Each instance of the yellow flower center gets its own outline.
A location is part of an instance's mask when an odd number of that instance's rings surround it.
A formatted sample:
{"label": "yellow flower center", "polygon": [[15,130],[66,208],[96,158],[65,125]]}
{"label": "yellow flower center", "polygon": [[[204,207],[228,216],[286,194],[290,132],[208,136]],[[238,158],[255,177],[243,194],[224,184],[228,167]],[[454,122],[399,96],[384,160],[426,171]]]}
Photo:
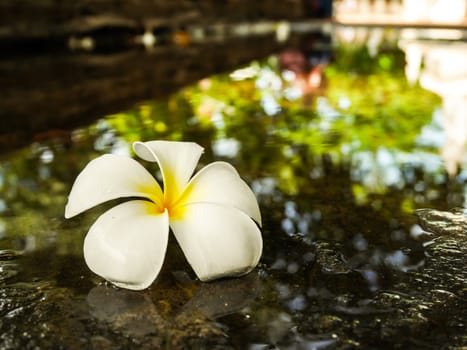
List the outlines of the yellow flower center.
{"label": "yellow flower center", "polygon": [[171,219],[181,219],[183,215],[185,210],[185,206],[183,204],[187,196],[190,191],[190,186],[181,191],[174,176],[167,172],[164,175],[164,192],[155,194],[152,199],[156,205],[157,213],[161,214],[167,209],[168,214]]}

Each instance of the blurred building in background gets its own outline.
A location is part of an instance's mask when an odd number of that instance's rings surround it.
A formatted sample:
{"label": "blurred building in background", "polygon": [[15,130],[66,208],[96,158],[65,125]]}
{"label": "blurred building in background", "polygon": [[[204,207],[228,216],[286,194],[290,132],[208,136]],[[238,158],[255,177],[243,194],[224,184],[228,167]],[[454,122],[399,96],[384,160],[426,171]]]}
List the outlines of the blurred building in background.
{"label": "blurred building in background", "polygon": [[405,26],[409,25],[422,26],[467,26],[467,0],[334,0],[334,18],[337,22],[342,23],[359,25],[364,24],[380,24]]}

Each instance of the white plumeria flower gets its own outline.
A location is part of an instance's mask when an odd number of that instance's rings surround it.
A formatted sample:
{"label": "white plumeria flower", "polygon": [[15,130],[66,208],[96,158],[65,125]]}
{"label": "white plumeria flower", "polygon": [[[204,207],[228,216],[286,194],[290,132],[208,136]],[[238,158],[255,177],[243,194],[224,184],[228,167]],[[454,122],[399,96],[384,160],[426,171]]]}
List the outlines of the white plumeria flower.
{"label": "white plumeria flower", "polygon": [[156,279],[162,266],[168,242],[169,227],[171,228],[188,261],[201,281],[206,281],[222,277],[246,274],[258,264],[262,250],[262,237],[258,227],[261,223],[261,216],[255,195],[230,164],[223,162],[215,162],[206,166],[191,178],[203,150],[202,146],[188,142],[152,141],[144,143],[136,141],[132,146],[136,154],[146,161],[157,162],[161,171],[164,185],[163,190],[155,179],[140,163],[129,157],[107,154],[91,161],[78,176],[72,188],[65,210],[65,217],[70,218],[100,203],[122,197],[132,197],[129,201],[118,205],[102,214],[91,227],[84,241],[84,259],[92,271],[119,287],[136,290],[146,289]]}

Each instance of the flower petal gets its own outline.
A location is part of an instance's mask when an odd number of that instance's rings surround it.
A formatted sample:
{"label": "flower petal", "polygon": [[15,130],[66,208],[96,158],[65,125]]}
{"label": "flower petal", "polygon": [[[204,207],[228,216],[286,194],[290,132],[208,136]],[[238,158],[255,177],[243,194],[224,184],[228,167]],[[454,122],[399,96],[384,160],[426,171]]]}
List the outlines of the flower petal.
{"label": "flower petal", "polygon": [[167,202],[171,202],[177,198],[185,187],[194,171],[200,157],[203,152],[203,148],[197,144],[192,142],[151,141],[147,142],[137,142],[133,143],[133,149],[138,156],[145,160],[158,163],[162,173],[164,185],[164,195]]}
{"label": "flower petal", "polygon": [[99,217],[89,230],[84,242],[84,257],[89,268],[94,272],[119,287],[136,290],[145,289],[155,280],[162,266],[168,242],[169,224],[167,210],[163,214],[158,213],[157,207],[151,202],[139,200],[134,200],[119,205],[109,210]]}
{"label": "flower petal", "polygon": [[186,205],[183,219],[170,221],[171,227],[188,261],[199,278],[203,281],[229,276],[242,275],[252,270],[258,263],[262,250],[262,239],[259,229],[253,220],[243,212],[233,207],[208,203],[194,203]]}
{"label": "flower petal", "polygon": [[71,190],[65,210],[65,217],[70,218],[96,205],[112,199],[123,197],[141,197],[148,198],[157,203],[162,203],[162,192],[160,186],[154,178],[143,166],[133,159],[128,157],[107,154],[93,160],[83,169],[76,179]]}
{"label": "flower petal", "polygon": [[217,204],[223,204],[228,206],[232,206],[242,211],[253,219],[261,226],[261,216],[257,200],[254,194],[247,184],[241,179],[234,167],[225,162],[214,162],[200,170],[191,180],[181,198],[179,204],[183,204],[199,202],[207,202]]}

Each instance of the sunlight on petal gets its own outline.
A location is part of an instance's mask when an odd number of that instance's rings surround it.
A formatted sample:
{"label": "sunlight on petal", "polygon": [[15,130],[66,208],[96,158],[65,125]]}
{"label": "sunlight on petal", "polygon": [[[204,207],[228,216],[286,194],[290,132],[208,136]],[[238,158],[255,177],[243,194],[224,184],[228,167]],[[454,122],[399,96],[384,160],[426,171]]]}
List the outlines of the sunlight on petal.
{"label": "sunlight on petal", "polygon": [[226,206],[207,203],[187,204],[183,220],[171,220],[170,225],[188,261],[199,278],[204,281],[222,277],[242,275],[252,270],[258,263],[262,250],[262,240],[260,230],[250,217],[238,209]]}
{"label": "sunlight on petal", "polygon": [[84,257],[89,268],[94,272],[119,287],[136,290],[146,289],[155,280],[163,264],[168,241],[169,224],[167,211],[157,215],[157,207],[149,201],[134,200],[119,205],[109,210],[99,217],[90,229],[84,241]]}
{"label": "sunlight on petal", "polygon": [[210,164],[199,171],[192,179],[186,189],[179,203],[183,204],[199,202],[205,202],[228,205],[232,206],[242,211],[256,221],[261,227],[261,216],[258,204],[255,195],[249,187],[240,177],[238,173],[233,166],[225,162],[216,162]]}
{"label": "sunlight on petal", "polygon": [[136,154],[141,158],[145,160],[158,163],[162,173],[164,184],[164,195],[167,202],[171,202],[177,198],[188,182],[194,171],[201,155],[203,152],[203,148],[197,144],[192,142],[148,141],[150,142],[134,142],[133,147]]}
{"label": "sunlight on petal", "polygon": [[143,166],[133,159],[123,156],[119,156],[108,154],[93,160],[83,169],[76,179],[71,190],[65,210],[65,217],[69,218],[106,201],[123,197],[142,197],[150,199],[159,204],[162,200],[162,192],[160,186],[153,177]]}

